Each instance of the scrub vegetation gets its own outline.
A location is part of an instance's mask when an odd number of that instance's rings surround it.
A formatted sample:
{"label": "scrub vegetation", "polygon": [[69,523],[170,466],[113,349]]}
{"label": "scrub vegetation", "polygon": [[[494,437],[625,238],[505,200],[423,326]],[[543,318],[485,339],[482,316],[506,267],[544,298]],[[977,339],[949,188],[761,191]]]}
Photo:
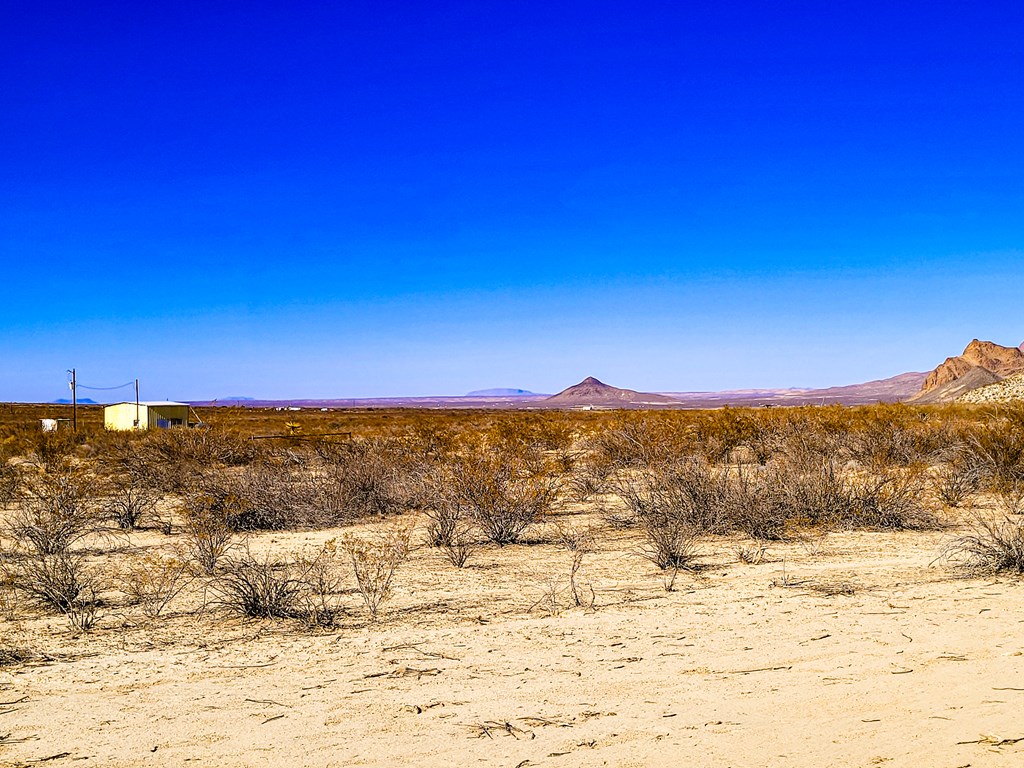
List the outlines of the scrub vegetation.
{"label": "scrub vegetation", "polygon": [[[911,408],[903,405],[697,411],[504,411],[199,409],[207,427],[132,433],[103,432],[97,409],[81,408],[79,430],[41,433],[36,420],[54,407],[7,405],[0,428],[0,564],[4,589],[22,610],[65,615],[74,632],[89,631],[113,614],[137,610],[150,622],[180,610],[286,621],[308,629],[336,627],[348,620],[382,621],[412,550],[436,551],[438,567],[472,568],[475,556],[488,547],[528,564],[531,545],[552,545],[572,553],[566,590],[571,608],[595,604],[580,586],[584,554],[625,534],[653,572],[699,571],[711,551],[743,552],[742,562],[761,562],[772,542],[812,540],[836,531],[950,531],[945,558],[968,574],[1021,573],[1024,499],[1024,406]],[[267,545],[279,531],[321,535],[313,549],[285,551]]]}

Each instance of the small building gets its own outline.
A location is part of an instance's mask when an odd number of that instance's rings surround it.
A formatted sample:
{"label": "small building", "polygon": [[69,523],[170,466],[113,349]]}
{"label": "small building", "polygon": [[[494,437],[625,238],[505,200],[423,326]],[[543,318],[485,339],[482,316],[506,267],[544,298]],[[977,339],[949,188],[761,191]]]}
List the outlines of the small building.
{"label": "small building", "polygon": [[166,428],[180,426],[189,426],[190,406],[186,403],[167,401],[144,401],[137,403],[133,401],[113,404],[104,407],[104,423],[105,429],[114,431],[145,430],[152,428]]}

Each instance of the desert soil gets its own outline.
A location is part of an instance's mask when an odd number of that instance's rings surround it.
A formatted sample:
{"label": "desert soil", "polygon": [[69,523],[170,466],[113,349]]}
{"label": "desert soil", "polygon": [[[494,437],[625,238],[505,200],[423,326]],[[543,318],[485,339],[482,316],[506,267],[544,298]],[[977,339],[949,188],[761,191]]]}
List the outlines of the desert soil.
{"label": "desert soil", "polygon": [[[1015,578],[962,579],[935,557],[955,531],[923,533],[836,533],[821,540],[772,544],[759,565],[738,563],[735,549],[750,543],[721,537],[705,545],[706,571],[679,574],[674,591],[665,591],[664,575],[638,554],[640,540],[631,532],[605,531],[595,552],[587,556],[581,581],[594,587],[594,607],[571,607],[566,585],[570,556],[538,531],[539,544],[483,549],[460,571],[433,549],[418,547],[398,573],[395,596],[379,622],[368,622],[355,591],[345,596],[348,613],[339,629],[309,634],[290,621],[243,621],[212,610],[195,616],[196,593],[171,606],[170,615],[148,622],[127,607],[112,606],[92,633],[71,635],[62,617],[24,616],[2,624],[4,646],[31,652],[29,660],[0,667],[0,764],[136,766],[680,766],[1014,766],[1024,764],[1024,615],[1024,589]],[[331,537],[331,532],[262,535],[251,546],[292,553]],[[136,546],[163,546],[163,536],[146,533],[133,540]]]}

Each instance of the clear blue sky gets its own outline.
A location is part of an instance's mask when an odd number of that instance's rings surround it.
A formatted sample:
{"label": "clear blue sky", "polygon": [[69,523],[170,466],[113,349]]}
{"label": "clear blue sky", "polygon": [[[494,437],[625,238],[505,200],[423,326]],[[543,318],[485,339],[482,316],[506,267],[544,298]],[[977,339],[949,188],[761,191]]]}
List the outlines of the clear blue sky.
{"label": "clear blue sky", "polygon": [[660,391],[843,384],[932,367],[976,336],[1011,345],[1024,340],[1024,10],[1019,3],[523,2],[54,3],[5,1],[0,42],[0,400],[47,400],[66,395],[65,369],[76,366],[83,384],[106,385],[141,378],[144,398],[333,397],[449,394],[498,385],[554,392],[588,375],[635,389]]}

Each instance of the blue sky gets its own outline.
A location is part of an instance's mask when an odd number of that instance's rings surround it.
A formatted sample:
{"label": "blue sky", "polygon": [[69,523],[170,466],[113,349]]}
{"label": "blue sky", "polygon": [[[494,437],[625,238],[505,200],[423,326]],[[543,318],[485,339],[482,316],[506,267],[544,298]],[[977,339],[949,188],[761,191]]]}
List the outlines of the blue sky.
{"label": "blue sky", "polygon": [[0,400],[48,400],[65,394],[65,368],[77,367],[82,383],[105,385],[141,378],[144,397],[341,397],[447,394],[500,385],[554,392],[590,374],[630,388],[661,391],[844,384],[932,367],[976,336],[1014,345],[1024,339],[1020,302],[1024,263],[1024,10],[1015,4],[863,3],[533,3],[379,2],[158,4],[6,3],[0,40],[0,245],[5,289],[0,304]]}

